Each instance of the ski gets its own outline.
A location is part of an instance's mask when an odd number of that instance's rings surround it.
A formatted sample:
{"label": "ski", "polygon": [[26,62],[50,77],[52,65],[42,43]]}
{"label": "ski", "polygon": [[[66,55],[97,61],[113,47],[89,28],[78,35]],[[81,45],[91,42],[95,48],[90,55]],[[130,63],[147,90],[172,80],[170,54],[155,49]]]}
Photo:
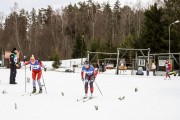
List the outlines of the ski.
{"label": "ski", "polygon": [[43,93],[41,93],[36,93],[33,95],[39,95]]}
{"label": "ski", "polygon": [[86,97],[81,97],[83,98],[77,99],[77,102],[80,101],[87,99],[89,97],[84,98]]}
{"label": "ski", "polygon": [[22,94],[22,96],[25,96],[28,95],[30,96],[36,93],[24,93],[26,94]]}
{"label": "ski", "polygon": [[21,96],[25,96],[30,95],[28,96],[34,95],[38,95],[43,93],[26,93],[28,94],[24,94]]}
{"label": "ski", "polygon": [[85,102],[86,102],[95,98],[96,98],[96,96],[94,97],[87,97],[87,98],[82,101]]}

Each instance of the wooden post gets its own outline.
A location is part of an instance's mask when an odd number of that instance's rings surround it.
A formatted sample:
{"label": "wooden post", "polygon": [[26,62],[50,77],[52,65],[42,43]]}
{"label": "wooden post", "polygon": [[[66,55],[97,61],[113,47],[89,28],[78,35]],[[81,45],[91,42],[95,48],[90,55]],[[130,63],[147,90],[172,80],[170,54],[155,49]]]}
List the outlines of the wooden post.
{"label": "wooden post", "polygon": [[148,65],[150,62],[150,48],[147,49],[149,49],[148,54]]}
{"label": "wooden post", "polygon": [[180,72],[180,51],[179,53],[179,74]]}
{"label": "wooden post", "polygon": [[118,76],[119,72],[119,67],[118,69],[119,61],[119,49],[117,47],[117,52],[118,52],[117,56],[117,60],[116,69],[116,73]]}
{"label": "wooden post", "polygon": [[89,51],[87,51],[87,59],[89,62]]}
{"label": "wooden post", "polygon": [[136,54],[135,59],[135,67],[137,70],[138,65],[137,52],[136,50],[136,52],[135,56]]}

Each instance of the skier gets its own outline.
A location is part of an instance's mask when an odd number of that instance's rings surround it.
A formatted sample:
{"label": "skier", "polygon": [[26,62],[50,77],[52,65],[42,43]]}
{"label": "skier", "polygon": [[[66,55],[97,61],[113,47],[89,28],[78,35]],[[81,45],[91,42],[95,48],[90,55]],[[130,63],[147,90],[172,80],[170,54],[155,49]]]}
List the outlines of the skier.
{"label": "skier", "polygon": [[33,89],[32,93],[36,93],[36,76],[37,78],[37,82],[39,86],[39,93],[42,93],[42,86],[40,80],[42,74],[42,70],[41,69],[42,65],[41,61],[36,60],[33,54],[30,59],[30,61],[25,61],[24,65],[26,65],[30,64],[32,69],[32,73],[33,85]]}
{"label": "skier", "polygon": [[172,68],[171,69],[171,65],[167,59],[164,66],[166,72],[166,76],[165,80],[166,80],[168,76],[169,78],[170,81],[170,76],[169,72],[170,72]]}
{"label": "skier", "polygon": [[96,76],[97,76],[98,71],[94,69],[95,68],[91,65],[90,65],[88,61],[85,61],[84,66],[82,68],[81,75],[83,83],[84,81],[85,94],[84,98],[87,98],[88,90],[88,85],[89,83],[91,95],[90,98],[94,97],[93,96],[93,92],[94,90],[93,83],[94,81]]}
{"label": "skier", "polygon": [[16,76],[17,72],[16,68],[17,70],[17,67],[19,67],[18,59],[17,55],[18,51],[16,48],[12,48],[14,49],[11,51],[10,57],[9,61],[10,59],[10,84],[17,84],[15,81]]}

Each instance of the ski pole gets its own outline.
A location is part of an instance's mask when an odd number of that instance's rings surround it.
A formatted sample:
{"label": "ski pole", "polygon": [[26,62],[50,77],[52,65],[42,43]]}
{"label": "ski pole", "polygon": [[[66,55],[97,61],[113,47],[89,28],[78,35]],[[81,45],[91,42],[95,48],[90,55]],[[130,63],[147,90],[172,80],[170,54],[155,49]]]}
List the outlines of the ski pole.
{"label": "ski pole", "polygon": [[26,92],[26,64],[25,66],[25,94]]}
{"label": "ski pole", "polygon": [[27,58],[25,55],[23,59],[25,66],[25,94],[26,92],[26,66],[25,62]]}
{"label": "ski pole", "polygon": [[84,83],[85,79],[82,80],[81,78],[83,86],[83,89],[85,89],[85,81]]}
{"label": "ski pole", "polygon": [[43,75],[42,73],[43,84],[45,85],[43,85],[45,89],[46,95],[47,93],[46,88],[43,76]]}
{"label": "ski pole", "polygon": [[98,89],[102,96],[104,95],[102,93],[95,80],[93,81],[95,82]]}

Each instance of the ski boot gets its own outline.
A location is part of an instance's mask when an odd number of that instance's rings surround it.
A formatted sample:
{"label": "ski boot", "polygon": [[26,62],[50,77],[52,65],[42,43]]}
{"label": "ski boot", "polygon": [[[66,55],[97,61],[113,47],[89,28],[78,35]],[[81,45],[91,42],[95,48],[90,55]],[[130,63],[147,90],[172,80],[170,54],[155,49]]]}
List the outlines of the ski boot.
{"label": "ski boot", "polygon": [[42,87],[40,87],[39,93],[42,93]]}
{"label": "ski boot", "polygon": [[91,93],[90,99],[94,98],[93,97],[93,93]]}
{"label": "ski boot", "polygon": [[36,88],[34,86],[33,89],[32,93],[36,93]]}
{"label": "ski boot", "polygon": [[84,97],[85,100],[87,97],[87,92]]}

